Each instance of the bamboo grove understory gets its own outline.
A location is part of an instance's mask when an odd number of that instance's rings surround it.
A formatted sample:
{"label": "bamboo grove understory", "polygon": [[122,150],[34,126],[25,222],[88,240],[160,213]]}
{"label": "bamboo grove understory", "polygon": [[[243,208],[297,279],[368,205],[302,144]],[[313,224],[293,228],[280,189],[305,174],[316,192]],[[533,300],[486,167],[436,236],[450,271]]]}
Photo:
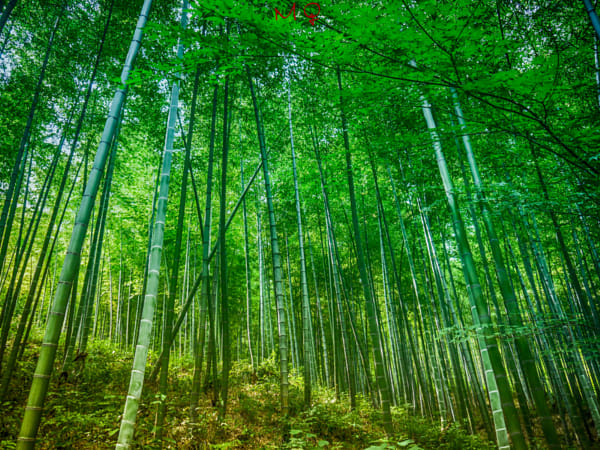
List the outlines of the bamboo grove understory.
{"label": "bamboo grove understory", "polygon": [[28,396],[17,440],[18,449],[35,448],[46,399],[60,381],[76,378],[85,368],[91,343],[105,341],[134,355],[118,433],[110,437],[118,450],[136,445],[136,421],[145,389],[156,389],[154,441],[163,445],[171,367],[184,365],[193,370],[188,411],[190,430],[205,412],[198,399],[208,391],[220,417],[226,417],[231,393],[230,372],[234,362],[246,362],[255,373],[266,361],[278,365],[281,417],[290,413],[290,376],[302,378],[304,409],[312,406],[314,389],[325,386],[355,409],[363,397],[379,410],[386,434],[394,435],[393,409],[399,405],[446,428],[455,423],[494,442],[498,448],[596,448],[600,430],[600,60],[600,23],[593,3],[535,0],[336,2],[311,3],[168,0],[61,0],[32,2],[0,0],[0,190],[0,402],[12,401],[22,381],[14,378],[27,346],[35,342],[39,357],[27,383]]}

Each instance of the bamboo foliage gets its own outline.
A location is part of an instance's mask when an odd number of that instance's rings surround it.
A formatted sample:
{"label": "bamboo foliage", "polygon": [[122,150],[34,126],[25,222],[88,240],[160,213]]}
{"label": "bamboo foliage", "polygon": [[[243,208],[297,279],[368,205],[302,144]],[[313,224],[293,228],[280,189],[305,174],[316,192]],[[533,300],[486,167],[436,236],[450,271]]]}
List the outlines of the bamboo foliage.
{"label": "bamboo foliage", "polygon": [[[236,430],[239,412],[254,406],[254,386],[276,382],[280,406],[270,413],[282,425],[276,446],[291,447],[304,437],[307,446],[332,437],[315,417],[337,410],[359,418],[373,411],[372,426],[393,443],[413,416],[420,416],[444,446],[469,433],[500,448],[595,448],[600,426],[600,355],[596,349],[600,327],[600,272],[597,174],[598,56],[594,6],[589,2],[554,5],[480,2],[476,5],[418,2],[321,5],[320,15],[306,27],[300,14],[273,18],[268,6],[217,1],[166,3],[150,12],[151,1],[144,2],[131,43],[121,41],[133,15],[131,6],[110,0],[61,2],[50,5],[0,0],[0,94],[5,113],[0,115],[0,195],[6,195],[0,213],[0,399],[12,409],[21,399],[22,374],[33,377],[17,447],[34,448],[48,390],[81,394],[97,374],[97,350],[112,349],[134,358],[119,428],[101,439],[122,448],[219,444]],[[116,91],[109,88],[124,43],[129,49]],[[58,446],[51,435],[60,407],[44,430],[42,446]],[[26,373],[33,344],[42,341],[35,372]],[[100,135],[98,109],[110,102],[110,110]],[[424,447],[430,433],[409,437]],[[51,396],[51,407],[72,400]],[[168,206],[169,191],[180,200]],[[52,374],[58,356],[63,369]],[[146,26],[150,37],[141,47]]]}

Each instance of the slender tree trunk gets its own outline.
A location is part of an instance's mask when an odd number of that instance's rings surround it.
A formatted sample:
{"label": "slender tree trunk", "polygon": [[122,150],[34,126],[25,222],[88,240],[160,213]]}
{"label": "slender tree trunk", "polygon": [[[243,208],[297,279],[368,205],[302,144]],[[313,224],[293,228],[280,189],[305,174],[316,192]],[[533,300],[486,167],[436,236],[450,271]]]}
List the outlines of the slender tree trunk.
{"label": "slender tree trunk", "polygon": [[[484,193],[484,189],[470,141],[462,111],[456,94],[454,92],[454,107],[462,132],[463,140],[477,195],[478,202],[481,210],[493,257],[500,289],[507,312],[509,323],[512,327],[522,327],[523,323],[520,310],[515,293],[509,282],[509,274],[507,270],[492,219],[489,205]],[[549,448],[560,448],[560,444],[552,418],[546,402],[546,396],[535,365],[535,360],[527,340],[522,336],[515,339],[516,347],[519,359],[539,416],[541,420],[542,429]]]}
{"label": "slender tree trunk", "polygon": [[49,60],[53,47],[54,40],[67,2],[65,1],[55,21],[54,26],[50,35],[46,49],[45,56],[35,90],[27,121],[14,165],[2,212],[0,215],[0,236],[1,240],[0,255],[0,272],[2,271],[5,260],[16,208],[21,187],[21,182],[20,170],[26,149],[29,145],[33,122],[40,96],[41,90]]}
{"label": "slender tree trunk", "polygon": [[[91,324],[91,316],[94,304],[94,299],[97,290],[101,290],[102,282],[98,283],[99,274],[103,274],[100,268],[103,263],[102,253],[105,230],[113,176],[116,160],[118,135],[120,128],[119,124],[113,138],[112,148],[106,177],[100,203],[96,225],[94,238],[93,251],[90,251],[90,258],[91,268],[89,271],[88,292],[82,292],[82,298],[80,302],[81,314],[81,321],[79,325],[80,331],[80,340],[78,350],[78,355],[86,354],[87,344],[89,339]],[[66,371],[70,360],[66,358],[64,370]],[[93,336],[96,337],[96,320],[95,318]]]}
{"label": "slender tree trunk", "polygon": [[129,390],[126,401],[116,449],[128,449],[132,442],[137,412],[142,392],[148,350],[151,340],[153,319],[158,291],[160,269],[168,198],[171,166],[173,153],[173,143],[175,136],[175,123],[178,106],[179,84],[176,80],[172,86],[171,97],[161,176],[157,206],[157,212],[151,247],[148,274],[148,284],[146,290],[140,323],[139,333],[130,380]]}
{"label": "slender tree trunk", "polygon": [[313,348],[313,340],[310,307],[306,269],[306,263],[300,199],[294,142],[292,118],[291,91],[291,80],[288,80],[288,112],[292,158],[292,162],[294,182],[295,201],[300,255],[300,267],[302,298],[303,349],[304,349],[303,355],[304,399],[305,407],[310,407],[311,401],[311,362],[314,361]]}
{"label": "slender tree trunk", "polygon": [[43,301],[45,296],[45,292],[42,294],[41,286],[44,286],[44,291],[47,287],[46,279],[50,268],[55,246],[56,245],[64,217],[66,212],[80,172],[82,166],[81,162],[79,165],[68,194],[59,220],[56,229],[52,244],[48,253],[40,283],[40,288],[37,292],[36,298],[33,306],[31,315],[21,345],[18,359],[22,358],[31,329],[35,320],[35,314],[40,298],[42,298],[42,303],[38,315],[43,311]]}
{"label": "slender tree trunk", "polygon": [[[2,383],[2,391],[0,394],[0,398],[4,398],[8,390],[8,386],[17,358],[21,341],[35,295],[40,275],[42,271],[43,264],[50,241],[55,221],[61,204],[62,197],[68,176],[71,163],[74,151],[74,147],[72,147],[64,170],[62,179],[57,198],[55,202],[46,233],[38,259],[35,271],[33,275],[32,280],[16,334],[14,338],[13,347],[10,354],[8,364],[3,373]],[[61,154],[62,142],[57,151],[57,154]],[[49,186],[52,180],[49,180]],[[42,209],[41,214],[43,210],[43,204]]]}
{"label": "slender tree trunk", "polygon": [[222,323],[222,379],[221,383],[222,395],[222,404],[221,417],[225,416],[227,408],[229,381],[229,374],[231,362],[229,312],[227,278],[226,237],[226,225],[225,221],[227,204],[226,192],[227,184],[227,168],[229,144],[229,127],[230,117],[228,117],[229,89],[229,75],[225,77],[224,97],[223,122],[223,138],[221,168],[221,183],[219,221],[219,247],[221,260],[220,261],[220,300]]}
{"label": "slender tree trunk", "polygon": [[[177,294],[181,247],[185,206],[190,146],[186,146],[184,159],[177,228],[176,233],[173,264],[171,269],[166,308],[163,312],[165,319],[165,324],[163,328],[164,338],[162,343],[161,366],[161,374],[159,382],[159,402],[156,423],[155,439],[162,448],[163,426],[166,411],[166,403],[168,379],[168,371],[170,359],[170,348],[174,337],[172,328],[173,322],[175,298]],[[175,128],[179,105],[179,80],[172,84],[168,124],[165,147],[165,157],[171,157],[175,136]],[[182,30],[186,29],[188,20],[187,16],[188,0],[183,0],[180,26]],[[180,41],[177,48],[177,59],[182,60],[184,47]],[[161,183],[161,192],[163,181],[169,182],[168,178],[162,178]],[[163,175],[168,172],[163,164]],[[178,80],[181,74],[176,74]]]}
{"label": "slender tree trunk", "polygon": [[[203,224],[199,203],[198,196],[193,175],[191,168],[191,139],[193,135],[195,119],[196,103],[199,84],[200,69],[197,67],[194,83],[194,90],[192,98],[192,106],[190,115],[190,119],[188,131],[188,140],[184,135],[185,145],[185,149],[186,159],[184,163],[185,169],[189,173],[193,188],[199,222]],[[182,324],[186,318],[190,306],[193,306],[193,301],[201,282],[201,277],[198,277],[193,286],[185,295],[185,301],[171,332],[172,337],[178,333]],[[149,377],[149,381],[155,380],[161,368],[164,350],[162,350],[152,372]],[[173,342],[173,338],[167,347],[170,349]],[[203,230],[201,225],[200,230],[203,236]],[[185,184],[187,187],[187,178]]]}
{"label": "slender tree trunk", "polygon": [[[61,202],[61,197],[66,179],[66,175],[69,169],[74,152],[77,145],[90,99],[100,60],[111,18],[114,4],[113,0],[110,5],[99,48],[85,96],[81,114],[76,127],[75,135],[71,144],[71,149],[63,177],[63,181],[59,190],[59,195],[55,205],[55,209]],[[72,300],[69,303],[69,312],[71,316],[69,323],[71,328],[67,334],[64,364],[68,365],[73,352],[77,333],[73,333],[72,326],[72,321],[75,316],[76,296],[79,273],[78,269],[75,279],[71,296]],[[51,220],[52,225],[55,212],[54,210]],[[47,230],[51,231],[51,224]],[[65,365],[63,365],[63,371],[65,371]],[[42,250],[42,255],[45,253]]]}
{"label": "slender tree trunk", "polygon": [[290,326],[291,333],[289,337],[290,343],[290,355],[295,368],[299,369],[299,353],[295,312],[296,309],[294,304],[292,283],[291,278],[291,267],[289,255],[289,244],[287,235],[284,228],[284,238],[286,250],[286,261],[288,280],[288,289],[290,301],[289,304],[289,310],[286,306],[287,315],[286,313],[286,319]]}
{"label": "slender tree trunk", "polygon": [[260,206],[261,206],[258,200],[258,194],[256,194],[256,208],[257,230],[258,269],[259,271],[259,338],[260,344],[259,351],[259,363],[264,360],[266,355],[265,348],[266,337],[265,332],[265,314],[264,285],[264,274],[263,263],[264,259],[263,255],[262,236],[262,226]]}
{"label": "slender tree trunk", "polygon": [[209,256],[212,218],[212,191],[214,148],[216,132],[216,122],[218,91],[218,84],[215,84],[213,91],[211,124],[207,174],[207,183],[205,201],[204,225],[202,251],[201,296],[200,313],[195,361],[191,396],[190,419],[192,423],[196,423],[202,367],[206,332],[206,322],[207,310],[209,306]]}
{"label": "slender tree trunk", "polygon": [[[356,407],[355,383],[356,377],[356,369],[353,364],[346,324],[343,312],[341,297],[341,269],[338,263],[335,233],[332,221],[327,188],[317,141],[311,128],[311,133],[315,155],[319,171],[326,224],[326,236],[329,256],[328,265],[331,269],[330,284],[333,291],[330,295],[330,319],[331,333],[334,344],[334,375],[336,394],[339,398],[339,390],[343,380],[339,360],[343,354],[345,372],[348,382],[351,410]],[[367,379],[369,378],[365,352],[361,349],[360,354]],[[358,343],[358,336],[352,315],[349,313],[355,339],[359,348],[363,346]],[[342,345],[336,345],[340,340]]]}
{"label": "slender tree trunk", "polygon": [[[245,271],[246,291],[246,330],[248,349],[251,365],[254,373],[256,369],[252,344],[251,321],[251,308],[252,304],[251,289],[250,257],[249,251],[248,228],[246,204],[245,196],[242,201],[243,203],[243,216],[244,238]],[[243,190],[244,184],[244,170],[243,157],[240,163],[241,185]],[[240,122],[240,147],[241,145],[241,141],[242,131]]]}
{"label": "slender tree trunk", "polygon": [[263,169],[264,180],[267,202],[271,243],[274,286],[276,300],[279,340],[280,372],[280,387],[282,411],[285,417],[288,413],[288,393],[289,389],[288,376],[288,361],[287,328],[285,318],[285,310],[283,288],[283,275],[277,230],[271,188],[271,184],[267,156],[267,150],[261,116],[253,82],[248,67],[246,67],[253,102]]}
{"label": "slender tree trunk", "polygon": [[489,358],[490,366],[485,368],[488,385],[492,381],[490,377],[495,378],[498,389],[489,391],[499,448],[504,449],[510,447],[506,433],[508,431],[514,447],[518,450],[527,448],[524,439],[508,381],[496,340],[493,336],[492,324],[487,305],[483,297],[467,237],[466,232],[458,206],[458,201],[442,150],[441,143],[429,103],[422,97],[423,111],[432,140],[440,173],[444,186],[454,225],[457,243],[463,265],[465,277],[470,295],[474,302],[473,315],[478,334],[482,334],[486,338],[480,340],[480,349],[484,363]]}
{"label": "slender tree trunk", "polygon": [[329,362],[329,357],[327,341],[325,330],[322,310],[318,286],[318,281],[316,269],[310,237],[310,233],[307,233],[306,235],[314,283],[315,287],[316,309],[318,320],[322,349],[321,353],[323,357],[323,370],[325,375],[324,378],[326,386],[331,386]]}
{"label": "slender tree trunk", "polygon": [[356,238],[356,246],[359,271],[366,305],[371,341],[373,348],[377,385],[380,393],[382,406],[384,427],[389,436],[393,431],[390,406],[389,383],[386,376],[384,365],[381,342],[376,317],[376,305],[369,284],[369,280],[366,268],[360,232],[356,202],[350,150],[348,127],[344,110],[344,103],[342,91],[341,75],[338,67],[337,74],[338,86],[340,93],[340,107],[342,123],[342,127],[346,157],[346,168],[349,190],[353,231]]}

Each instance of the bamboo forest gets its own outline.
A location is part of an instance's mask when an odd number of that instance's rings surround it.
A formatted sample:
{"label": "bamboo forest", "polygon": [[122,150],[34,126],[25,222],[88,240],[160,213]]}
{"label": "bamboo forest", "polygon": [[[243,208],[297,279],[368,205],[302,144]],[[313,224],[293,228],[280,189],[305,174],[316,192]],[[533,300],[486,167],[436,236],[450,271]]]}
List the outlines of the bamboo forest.
{"label": "bamboo forest", "polygon": [[517,449],[600,449],[600,23],[595,0],[323,0],[312,3],[271,0],[0,0],[0,449]]}

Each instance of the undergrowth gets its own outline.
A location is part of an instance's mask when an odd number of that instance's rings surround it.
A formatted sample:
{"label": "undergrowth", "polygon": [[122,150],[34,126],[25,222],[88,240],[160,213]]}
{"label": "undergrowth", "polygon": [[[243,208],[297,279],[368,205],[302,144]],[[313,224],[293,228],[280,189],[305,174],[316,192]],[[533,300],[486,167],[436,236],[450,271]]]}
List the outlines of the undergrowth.
{"label": "undergrowth", "polygon": [[[493,445],[478,436],[470,435],[456,423],[441,431],[439,424],[412,414],[405,408],[393,407],[393,419],[396,432],[391,438],[384,438],[381,415],[366,399],[358,397],[356,409],[350,411],[348,398],[336,399],[334,391],[324,388],[314,388],[313,405],[307,409],[303,407],[302,379],[293,371],[290,377],[290,414],[286,419],[281,416],[277,367],[273,358],[263,362],[254,374],[248,362],[234,363],[231,372],[228,414],[220,419],[219,408],[212,405],[212,386],[207,384],[201,397],[197,423],[191,424],[189,420],[189,394],[191,390],[192,369],[189,360],[171,368],[163,448],[210,449],[358,449],[380,450],[389,449],[494,449]],[[102,449],[115,448],[132,362],[132,352],[124,352],[107,343],[96,342],[91,345],[88,357],[66,378],[57,374],[52,379],[38,436],[37,449]],[[8,400],[1,405],[0,426],[0,449],[14,448],[40,344],[31,344],[17,369]],[[137,418],[134,448],[159,448],[152,440],[157,401],[155,385],[146,383]],[[60,374],[60,366],[58,362],[53,373]],[[156,355],[150,354],[151,360],[156,360]]]}

